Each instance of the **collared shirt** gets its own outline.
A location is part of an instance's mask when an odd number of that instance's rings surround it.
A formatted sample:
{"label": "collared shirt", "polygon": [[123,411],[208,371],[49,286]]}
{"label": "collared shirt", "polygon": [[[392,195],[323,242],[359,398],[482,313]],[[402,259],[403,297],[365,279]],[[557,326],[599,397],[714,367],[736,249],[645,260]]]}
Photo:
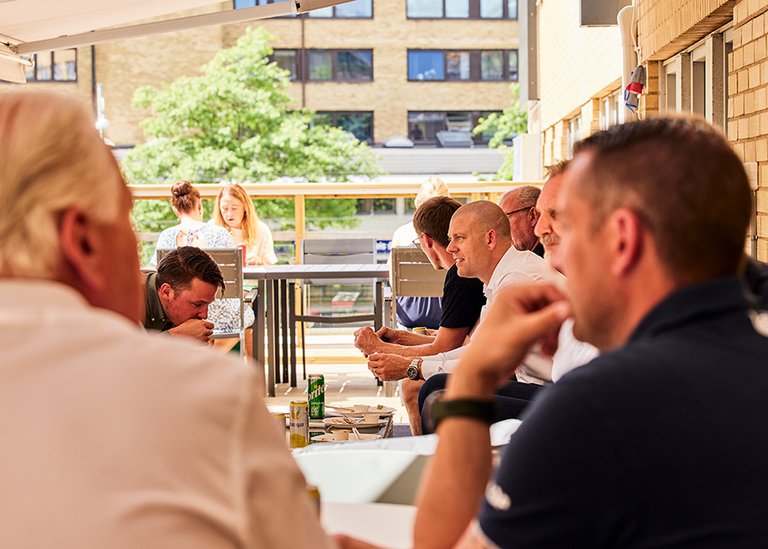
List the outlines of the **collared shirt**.
{"label": "collared shirt", "polygon": [[[510,247],[498,262],[488,282],[483,288],[483,292],[486,297],[486,302],[481,311],[480,323],[481,322],[496,293],[502,288],[511,284],[522,284],[543,281],[547,281],[562,285],[564,279],[563,275],[553,269],[541,258],[529,251],[518,251],[514,247]],[[425,380],[437,373],[451,372],[456,366],[466,347],[461,347],[449,351],[422,358],[422,376]],[[550,369],[551,359],[534,350],[526,358],[521,372],[527,368],[530,372],[545,372]],[[524,377],[526,382],[535,382],[539,381],[534,375],[521,373],[520,377]]]}
{"label": "collared shirt", "polygon": [[305,482],[262,400],[263,377],[256,368],[188,341],[145,332],[119,315],[89,306],[80,295],[67,286],[49,282],[0,281],[0,427],[3,448],[0,454],[0,526],[3,547],[75,549],[90,547],[117,549],[156,548],[202,549],[330,547],[305,490]]}
{"label": "collared shirt", "polygon": [[158,295],[157,280],[157,272],[150,272],[145,274],[145,317],[143,323],[144,328],[148,330],[163,331],[167,331],[174,327],[173,323],[166,319],[166,315]]}
{"label": "collared shirt", "polygon": [[690,286],[668,296],[643,318],[623,348],[604,354],[567,375],[543,393],[530,407],[524,421],[512,438],[493,482],[489,486],[479,518],[480,528],[493,544],[503,547],[573,547],[740,548],[764,546],[768,535],[768,438],[765,433],[768,416],[768,334],[759,329],[761,315],[751,313],[739,279],[732,277]]}

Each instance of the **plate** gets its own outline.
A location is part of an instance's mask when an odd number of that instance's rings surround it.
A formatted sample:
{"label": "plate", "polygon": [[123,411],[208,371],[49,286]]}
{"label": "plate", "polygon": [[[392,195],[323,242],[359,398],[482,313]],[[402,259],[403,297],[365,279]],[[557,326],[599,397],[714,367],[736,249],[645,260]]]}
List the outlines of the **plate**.
{"label": "plate", "polygon": [[350,429],[355,428],[360,428],[379,427],[385,420],[379,420],[374,422],[356,421],[353,423],[347,423],[344,418],[329,418],[324,421],[324,425],[336,428]]}
{"label": "plate", "polygon": [[[397,410],[393,408],[384,406],[380,408],[377,406],[369,406],[367,410],[357,411],[342,411],[326,407],[326,415],[345,416],[359,416],[366,413],[378,413],[382,416],[390,416]],[[341,407],[352,407],[348,405],[338,405]]]}
{"label": "plate", "polygon": [[360,439],[351,438],[347,440],[334,440],[334,434],[324,434],[322,435],[318,435],[311,438],[312,442],[331,442],[340,443],[377,440],[382,438],[381,435],[375,434],[360,434]]}

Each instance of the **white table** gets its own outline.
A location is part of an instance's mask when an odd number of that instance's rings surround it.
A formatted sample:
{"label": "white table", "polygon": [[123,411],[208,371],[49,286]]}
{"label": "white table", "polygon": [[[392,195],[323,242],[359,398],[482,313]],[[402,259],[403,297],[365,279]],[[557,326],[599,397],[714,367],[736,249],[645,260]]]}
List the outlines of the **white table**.
{"label": "white table", "polygon": [[[293,297],[288,290],[288,281],[314,279],[347,279],[354,280],[373,279],[376,283],[376,291],[374,296],[375,328],[380,328],[383,321],[383,285],[390,275],[388,265],[370,264],[311,264],[244,267],[243,274],[245,279],[259,281],[259,290],[255,309],[256,323],[254,331],[254,359],[267,367],[268,395],[275,396],[275,380],[279,377],[281,332],[283,351],[283,378],[288,378],[292,387],[296,387],[296,355],[295,348],[288,349],[288,340],[295,341],[295,326],[288,326],[289,310],[294,310]],[[269,353],[264,352],[268,341]],[[288,371],[290,365],[290,376]]]}
{"label": "white table", "polygon": [[323,503],[321,510],[321,522],[326,531],[330,534],[345,534],[374,544],[393,549],[402,549],[411,548],[413,544],[412,534],[416,513],[416,507],[408,505],[401,505],[377,503],[354,504],[344,503]]}

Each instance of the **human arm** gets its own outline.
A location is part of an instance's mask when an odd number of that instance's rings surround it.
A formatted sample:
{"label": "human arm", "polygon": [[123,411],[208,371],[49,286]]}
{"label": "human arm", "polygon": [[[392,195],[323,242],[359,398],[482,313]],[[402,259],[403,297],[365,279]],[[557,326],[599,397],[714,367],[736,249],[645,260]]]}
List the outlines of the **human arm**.
{"label": "human arm", "polygon": [[168,332],[171,335],[188,337],[203,342],[208,342],[213,332],[213,323],[209,321],[195,318],[188,320],[176,327],[169,329]]}
{"label": "human arm", "polygon": [[[460,347],[464,342],[469,332],[469,328],[440,328],[435,337],[426,336],[404,332],[415,337],[410,337],[397,331],[387,329],[390,333],[395,332],[397,343],[385,341],[369,328],[365,327],[355,332],[355,346],[368,356],[374,352],[394,354],[411,357],[433,355]],[[409,340],[413,343],[402,343]]]}
{"label": "human arm", "polygon": [[[486,319],[473,336],[473,342],[466,348],[448,384],[444,399],[467,399],[491,401],[496,388],[510,378],[532,344],[542,339],[556,337],[557,329],[570,311],[560,292],[550,285],[526,285],[506,288],[500,292],[489,309]],[[491,457],[488,425],[482,421],[461,417],[449,417],[442,421],[438,428],[439,441],[437,451],[420,489],[414,535],[414,546],[420,548],[441,548],[454,546],[467,528],[476,512],[491,471]]]}

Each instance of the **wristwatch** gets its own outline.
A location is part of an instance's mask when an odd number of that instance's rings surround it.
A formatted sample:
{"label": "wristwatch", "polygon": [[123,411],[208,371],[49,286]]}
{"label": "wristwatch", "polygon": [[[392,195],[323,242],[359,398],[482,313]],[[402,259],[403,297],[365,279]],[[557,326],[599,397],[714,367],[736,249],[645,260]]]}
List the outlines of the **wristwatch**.
{"label": "wristwatch", "polygon": [[415,381],[421,379],[421,370],[422,358],[418,357],[412,360],[406,370],[406,374],[409,379]]}
{"label": "wristwatch", "polygon": [[493,400],[463,399],[458,399],[448,400],[440,398],[436,398],[431,404],[430,412],[430,419],[435,430],[443,419],[450,417],[464,417],[481,421],[490,425],[496,420],[497,414],[496,405]]}

